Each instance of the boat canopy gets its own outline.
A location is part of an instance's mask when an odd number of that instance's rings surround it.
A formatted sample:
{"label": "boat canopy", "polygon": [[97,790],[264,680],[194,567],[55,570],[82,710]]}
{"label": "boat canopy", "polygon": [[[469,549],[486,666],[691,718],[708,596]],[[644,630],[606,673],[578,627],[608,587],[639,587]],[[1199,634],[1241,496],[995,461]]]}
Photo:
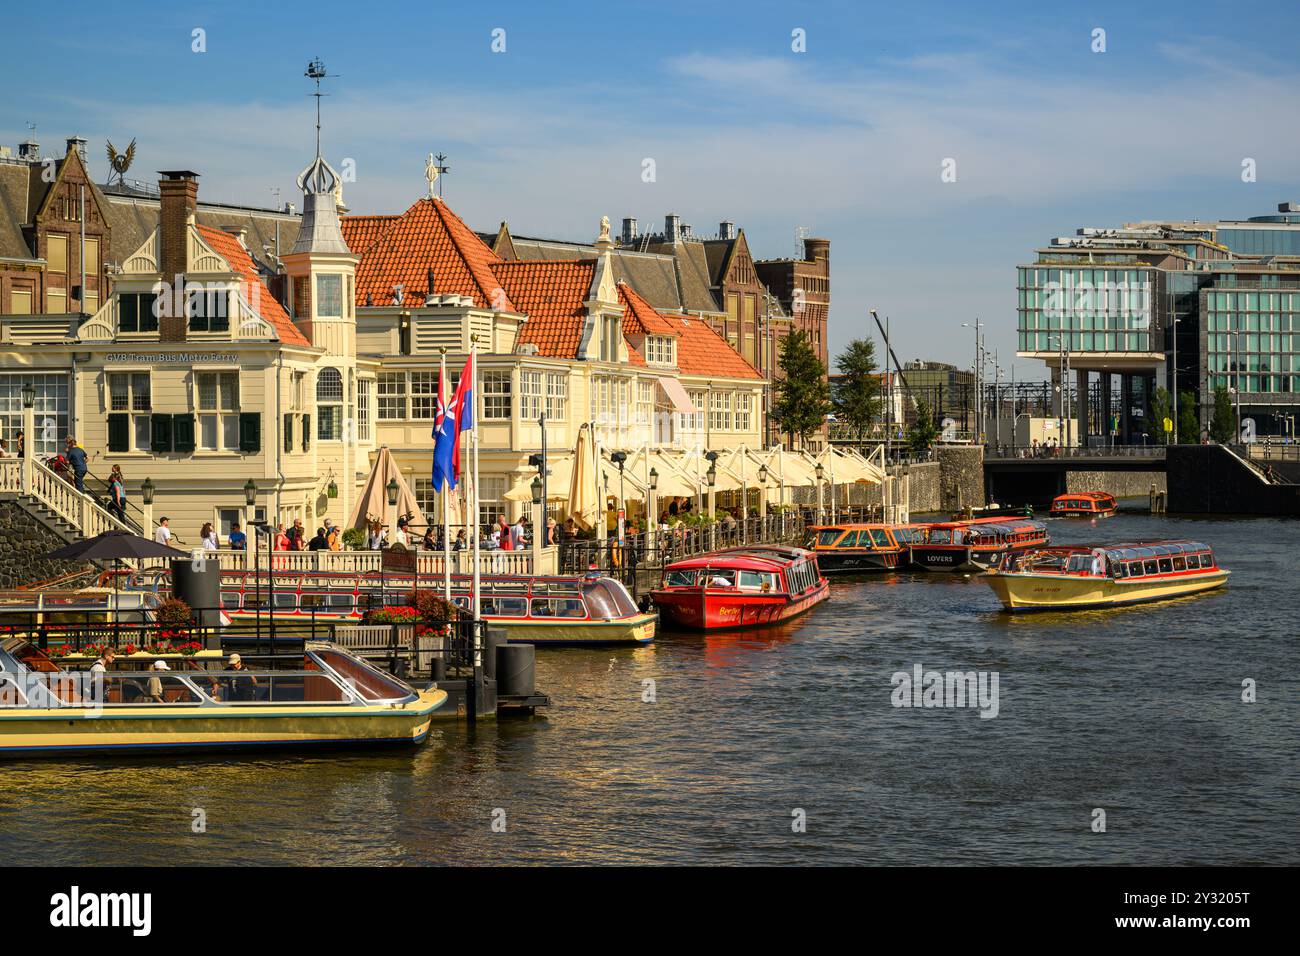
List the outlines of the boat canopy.
{"label": "boat canopy", "polygon": [[1102,549],[1111,561],[1130,561],[1211,551],[1211,547],[1203,543],[1187,540],[1177,540],[1160,542],[1123,544],[1106,546]]}

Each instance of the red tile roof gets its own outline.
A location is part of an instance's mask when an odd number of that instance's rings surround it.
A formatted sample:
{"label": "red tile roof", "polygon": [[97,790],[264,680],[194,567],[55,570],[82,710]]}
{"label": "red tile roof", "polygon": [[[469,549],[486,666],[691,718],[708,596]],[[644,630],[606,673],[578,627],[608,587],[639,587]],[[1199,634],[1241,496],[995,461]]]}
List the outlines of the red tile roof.
{"label": "red tile roof", "polygon": [[311,344],[297,327],[263,281],[248,253],[235,235],[209,226],[196,225],[201,237],[213,250],[230,264],[231,268],[242,276],[244,298],[254,310],[274,328],[281,343],[307,346]]}
{"label": "red tile roof", "polygon": [[497,263],[492,270],[516,308],[528,316],[519,333],[519,344],[534,344],[542,356],[572,358],[576,356],[586,318],[585,302],[592,284],[596,265],[596,260],[569,261],[518,261]]}
{"label": "red tile roof", "polygon": [[[356,271],[356,303],[364,307],[368,295],[375,306],[394,304],[394,286],[401,283],[405,301],[422,303],[426,294],[455,294],[472,297],[477,307],[517,312],[508,295],[497,297],[501,286],[493,274],[492,267],[502,261],[444,202],[423,197],[383,228],[378,224],[364,223],[355,227],[356,242],[364,242],[368,231],[375,228],[376,234],[364,250],[353,249],[362,255]],[[433,289],[429,290],[428,274],[433,270]]]}
{"label": "red tile roof", "polygon": [[346,216],[341,218],[340,223],[343,238],[353,253],[360,255],[399,217],[392,215],[369,215],[367,216]]}
{"label": "red tile roof", "polygon": [[677,337],[677,369],[684,374],[729,378],[762,379],[762,375],[740,355],[704,319],[656,311],[627,284],[619,283],[620,300],[627,306],[624,322],[624,334],[636,334],[642,331],[657,335],[672,335]]}

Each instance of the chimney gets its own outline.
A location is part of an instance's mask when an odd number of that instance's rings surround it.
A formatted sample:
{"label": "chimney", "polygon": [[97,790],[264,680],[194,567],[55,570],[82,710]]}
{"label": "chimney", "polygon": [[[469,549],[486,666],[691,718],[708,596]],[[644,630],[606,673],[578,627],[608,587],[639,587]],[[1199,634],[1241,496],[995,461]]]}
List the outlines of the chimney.
{"label": "chimney", "polygon": [[681,225],[681,239],[687,239],[692,237],[692,226],[688,224]]}
{"label": "chimney", "polygon": [[622,233],[621,237],[623,245],[629,245],[635,242],[637,238],[637,219],[630,217],[625,217],[622,221]]}
{"label": "chimney", "polygon": [[725,220],[719,223],[719,238],[727,240],[735,239],[735,225],[733,221]]}
{"label": "chimney", "polygon": [[24,160],[30,162],[38,162],[40,158],[40,148],[38,143],[34,139],[30,138],[18,146],[18,156],[20,160]]}
{"label": "chimney", "polygon": [[810,262],[825,261],[829,259],[829,250],[830,240],[821,238],[806,238],[804,242],[805,256],[805,260]]}
{"label": "chimney", "polygon": [[170,298],[164,298],[159,324],[160,342],[185,342],[187,321],[185,313],[183,288],[176,288],[177,283],[183,284],[188,264],[188,243],[189,227],[193,220],[197,203],[198,173],[186,170],[160,171],[159,264],[163,284],[170,292]]}
{"label": "chimney", "polygon": [[664,238],[666,242],[672,243],[678,241],[680,234],[680,216],[673,214],[669,214],[665,216],[665,223]]}
{"label": "chimney", "polygon": [[83,165],[86,161],[86,140],[78,135],[67,139],[66,144],[67,154],[71,154],[75,149]]}

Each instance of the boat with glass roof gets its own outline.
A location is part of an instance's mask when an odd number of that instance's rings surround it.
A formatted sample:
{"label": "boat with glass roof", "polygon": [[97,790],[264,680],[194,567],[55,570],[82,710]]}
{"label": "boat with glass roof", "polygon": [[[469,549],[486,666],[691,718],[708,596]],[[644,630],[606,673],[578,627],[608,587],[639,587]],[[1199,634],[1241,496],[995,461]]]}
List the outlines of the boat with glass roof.
{"label": "boat with glass roof", "polygon": [[698,630],[716,630],[777,624],[805,613],[829,597],[829,584],[820,572],[816,554],[801,548],[762,545],[727,549],[674,562],[664,568],[662,586],[651,593],[652,600],[667,620],[678,626]]}
{"label": "boat with glass roof", "polygon": [[1117,509],[1117,500],[1111,495],[1104,492],[1077,492],[1057,496],[1051,504],[1050,517],[1106,517],[1114,515]]}
{"label": "boat with glass roof", "polygon": [[[845,523],[813,527],[812,549],[817,557],[822,573],[855,573],[898,570],[908,565],[911,540],[911,535],[903,535],[904,526],[879,523]],[[918,526],[906,526],[909,530]]]}
{"label": "boat with glass roof", "polygon": [[1218,565],[1211,546],[1188,539],[1125,544],[1052,546],[1006,555],[995,570],[982,576],[1008,610],[1066,610],[1111,607],[1162,600],[1196,594],[1224,586],[1230,573]]}
{"label": "boat with glass roof", "polygon": [[984,571],[996,565],[1005,555],[1044,545],[1050,540],[1045,523],[1036,520],[1017,518],[983,518],[962,521],[935,523],[925,526],[923,540],[913,542],[910,548],[911,566],[918,569],[944,571]]}

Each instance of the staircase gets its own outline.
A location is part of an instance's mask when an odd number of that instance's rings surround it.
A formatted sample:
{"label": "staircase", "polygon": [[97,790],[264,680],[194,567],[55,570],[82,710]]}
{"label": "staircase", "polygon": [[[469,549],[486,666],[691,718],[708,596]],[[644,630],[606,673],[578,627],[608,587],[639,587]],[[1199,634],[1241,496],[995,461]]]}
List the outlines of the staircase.
{"label": "staircase", "polygon": [[13,495],[44,524],[69,541],[92,537],[111,530],[119,530],[138,535],[139,529],[121,521],[90,495],[82,493],[35,458],[30,463],[31,473],[29,481],[24,481],[24,460],[0,458],[0,494]]}

